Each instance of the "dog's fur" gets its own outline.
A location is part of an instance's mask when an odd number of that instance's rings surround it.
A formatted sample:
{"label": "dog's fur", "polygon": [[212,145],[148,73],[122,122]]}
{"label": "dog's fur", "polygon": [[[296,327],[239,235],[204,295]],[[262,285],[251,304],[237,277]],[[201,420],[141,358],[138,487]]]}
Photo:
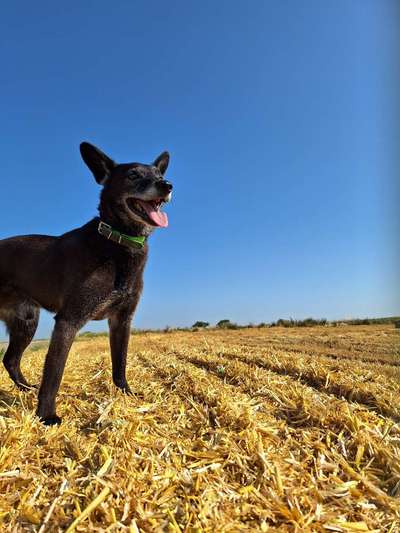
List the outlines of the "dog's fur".
{"label": "dog's fur", "polygon": [[109,319],[113,383],[127,393],[131,393],[125,374],[127,352],[132,318],[141,294],[143,273],[148,251],[147,241],[142,249],[136,249],[108,240],[97,231],[100,219],[122,233],[135,236],[148,236],[154,228],[150,219],[138,208],[137,199],[148,201],[166,201],[170,199],[172,185],[163,178],[169,162],[169,153],[163,152],[151,166],[137,163],[117,164],[93,145],[82,143],[80,147],[82,157],[102,187],[99,209],[100,218],[95,218],[83,226],[58,237],[36,235],[20,236],[0,241],[0,318],[6,325],[10,338],[3,362],[11,378],[20,389],[30,388],[20,369],[21,357],[34,336],[38,323],[40,308],[56,313],[55,324],[45,362],[42,380],[39,391],[37,414],[45,424],[54,424],[62,422],[56,413],[55,400],[71,345],[78,330],[89,320]]}

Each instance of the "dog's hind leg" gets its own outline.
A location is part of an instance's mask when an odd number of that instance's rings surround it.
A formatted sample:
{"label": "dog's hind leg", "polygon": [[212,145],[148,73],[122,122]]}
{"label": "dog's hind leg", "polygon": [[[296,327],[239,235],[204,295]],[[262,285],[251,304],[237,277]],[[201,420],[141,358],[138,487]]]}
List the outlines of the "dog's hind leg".
{"label": "dog's hind leg", "polygon": [[39,319],[40,312],[38,308],[30,304],[20,304],[12,313],[11,311],[5,321],[9,334],[9,344],[3,359],[3,363],[11,378],[19,389],[26,390],[32,387],[26,380],[21,372],[20,363],[24,351],[30,343],[36,331]]}

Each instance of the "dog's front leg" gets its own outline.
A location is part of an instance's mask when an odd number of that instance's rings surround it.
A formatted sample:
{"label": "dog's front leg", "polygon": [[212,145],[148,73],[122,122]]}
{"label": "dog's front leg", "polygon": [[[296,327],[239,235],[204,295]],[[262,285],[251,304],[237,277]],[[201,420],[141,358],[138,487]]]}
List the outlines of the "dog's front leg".
{"label": "dog's front leg", "polygon": [[61,418],[56,415],[55,400],[61,381],[68,354],[75,336],[82,324],[76,324],[62,318],[57,317],[55,327],[52,335],[48,352],[46,356],[43,375],[38,397],[38,405],[37,414],[45,425],[61,424]]}
{"label": "dog's front leg", "polygon": [[126,394],[132,394],[132,393],[126,379],[126,370],[127,354],[129,341],[132,316],[127,314],[117,314],[109,318],[111,356],[112,360],[112,375],[114,384]]}

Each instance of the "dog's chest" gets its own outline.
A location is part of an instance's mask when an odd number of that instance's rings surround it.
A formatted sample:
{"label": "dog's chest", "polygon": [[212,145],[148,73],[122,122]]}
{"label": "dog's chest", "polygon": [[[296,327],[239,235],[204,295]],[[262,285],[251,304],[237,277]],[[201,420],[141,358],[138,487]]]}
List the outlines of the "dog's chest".
{"label": "dog's chest", "polygon": [[143,277],[144,261],[142,262],[129,262],[118,266],[115,270],[114,282],[110,292],[104,300],[98,307],[95,314],[94,319],[99,320],[106,318],[120,311],[133,312],[140,297],[143,285]]}

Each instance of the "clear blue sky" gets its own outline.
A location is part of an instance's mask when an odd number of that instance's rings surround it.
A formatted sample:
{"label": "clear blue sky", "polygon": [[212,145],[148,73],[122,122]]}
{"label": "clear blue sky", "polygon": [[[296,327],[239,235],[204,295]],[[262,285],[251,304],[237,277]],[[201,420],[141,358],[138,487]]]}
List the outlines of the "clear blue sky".
{"label": "clear blue sky", "polygon": [[[400,144],[399,125],[400,7],[396,0],[303,1],[128,1],[10,2],[2,4],[1,29],[0,175],[1,212],[0,237],[31,233],[58,234],[83,224],[96,214],[99,189],[79,156],[78,143],[87,139],[119,161],[150,162],[165,148],[172,156],[168,177],[175,185],[175,199],[168,209],[171,227],[153,233],[143,296],[134,322],[137,327],[189,326],[196,320],[216,321],[225,317],[241,323],[266,321],[284,317],[341,317],[394,315],[400,312],[400,300],[396,279],[399,259],[395,239],[399,224],[396,202]],[[53,321],[50,315],[43,313],[37,337],[48,336]],[[89,329],[105,329],[104,323],[89,325]]]}

